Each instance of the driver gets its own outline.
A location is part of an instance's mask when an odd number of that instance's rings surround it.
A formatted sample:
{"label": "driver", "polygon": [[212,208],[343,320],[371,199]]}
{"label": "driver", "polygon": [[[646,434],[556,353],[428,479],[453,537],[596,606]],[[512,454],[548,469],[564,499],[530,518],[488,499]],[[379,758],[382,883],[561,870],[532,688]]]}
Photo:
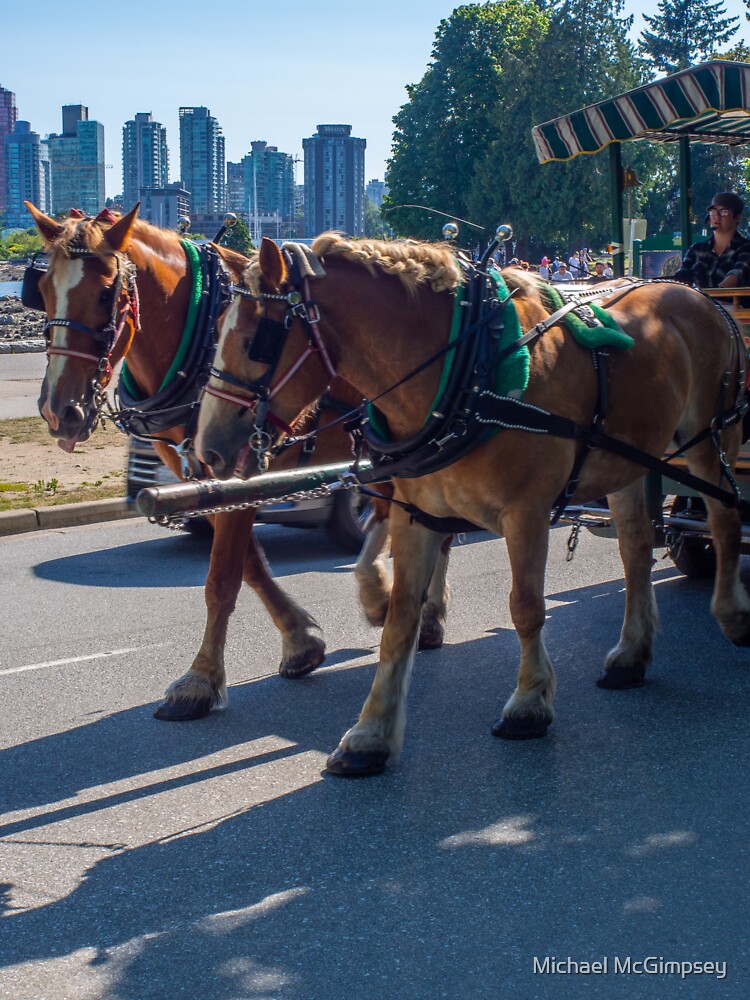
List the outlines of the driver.
{"label": "driver", "polygon": [[722,192],[715,195],[707,210],[707,223],[713,234],[709,240],[695,243],[688,249],[680,267],[672,277],[676,280],[701,288],[728,288],[750,286],[750,240],[738,229],[744,205],[738,196],[730,192]]}

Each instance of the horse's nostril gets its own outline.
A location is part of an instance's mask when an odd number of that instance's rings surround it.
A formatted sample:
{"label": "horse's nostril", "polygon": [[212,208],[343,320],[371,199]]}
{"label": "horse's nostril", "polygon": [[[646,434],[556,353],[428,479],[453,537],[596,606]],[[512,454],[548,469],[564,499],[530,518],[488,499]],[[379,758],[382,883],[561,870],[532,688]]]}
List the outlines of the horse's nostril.
{"label": "horse's nostril", "polygon": [[70,426],[74,426],[83,422],[85,418],[84,412],[81,406],[72,404],[64,409],[60,417],[61,423]]}

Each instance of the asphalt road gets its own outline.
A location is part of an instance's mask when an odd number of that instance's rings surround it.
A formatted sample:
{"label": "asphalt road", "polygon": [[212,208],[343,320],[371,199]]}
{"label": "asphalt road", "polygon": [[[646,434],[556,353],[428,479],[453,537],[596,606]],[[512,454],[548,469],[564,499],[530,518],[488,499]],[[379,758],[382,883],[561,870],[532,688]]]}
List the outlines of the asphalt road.
{"label": "asphalt road", "polygon": [[37,400],[46,366],[46,355],[42,352],[32,352],[21,354],[0,354],[0,420],[38,415]]}
{"label": "asphalt road", "polygon": [[[0,539],[2,618],[0,685],[4,735],[0,772],[0,869],[4,918],[0,923],[0,996],[14,1000],[195,1000],[350,1000],[354,998],[739,998],[749,995],[747,859],[747,726],[743,714],[750,692],[750,653],[727,645],[708,614],[709,587],[680,577],[668,561],[654,567],[663,625],[648,686],[631,692],[601,692],[593,683],[606,651],[616,640],[624,605],[615,543],[585,535],[573,563],[565,563],[566,528],[552,533],[547,641],[558,672],[557,720],[544,740],[513,744],[491,738],[490,729],[515,681],[517,645],[507,612],[508,574],[504,543],[476,533],[453,551],[453,602],[445,647],[417,657],[405,750],[400,760],[378,778],[350,782],[322,774],[325,757],[355,717],[371,683],[378,633],[365,624],[356,604],[349,564],[331,552],[324,532],[261,528],[274,573],[324,626],[330,655],[325,666],[301,682],[278,678],[279,641],[252,594],[242,594],[227,643],[230,709],[195,723],[164,724],[150,715],[165,686],[187,668],[201,636],[207,545],[137,521]],[[694,963],[727,963],[700,974]],[[581,966],[607,959],[607,972]]]}

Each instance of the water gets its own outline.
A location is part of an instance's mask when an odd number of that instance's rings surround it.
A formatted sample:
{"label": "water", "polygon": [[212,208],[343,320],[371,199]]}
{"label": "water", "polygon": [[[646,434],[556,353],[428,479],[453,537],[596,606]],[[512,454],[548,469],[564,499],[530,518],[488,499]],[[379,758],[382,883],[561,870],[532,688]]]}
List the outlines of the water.
{"label": "water", "polygon": [[9,296],[16,296],[20,298],[22,286],[22,281],[6,281],[4,282],[0,282],[0,299]]}

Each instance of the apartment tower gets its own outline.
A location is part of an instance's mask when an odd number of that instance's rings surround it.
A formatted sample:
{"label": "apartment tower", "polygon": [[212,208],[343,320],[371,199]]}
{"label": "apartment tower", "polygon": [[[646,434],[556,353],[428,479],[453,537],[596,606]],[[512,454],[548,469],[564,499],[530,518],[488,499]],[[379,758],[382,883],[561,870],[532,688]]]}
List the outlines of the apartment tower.
{"label": "apartment tower", "polygon": [[317,126],[317,135],[303,139],[305,190],[305,220],[307,236],[314,236],[325,230],[336,229],[353,237],[364,233],[364,202],[365,196],[364,167],[366,140],[351,136],[351,125],[330,124]]}

